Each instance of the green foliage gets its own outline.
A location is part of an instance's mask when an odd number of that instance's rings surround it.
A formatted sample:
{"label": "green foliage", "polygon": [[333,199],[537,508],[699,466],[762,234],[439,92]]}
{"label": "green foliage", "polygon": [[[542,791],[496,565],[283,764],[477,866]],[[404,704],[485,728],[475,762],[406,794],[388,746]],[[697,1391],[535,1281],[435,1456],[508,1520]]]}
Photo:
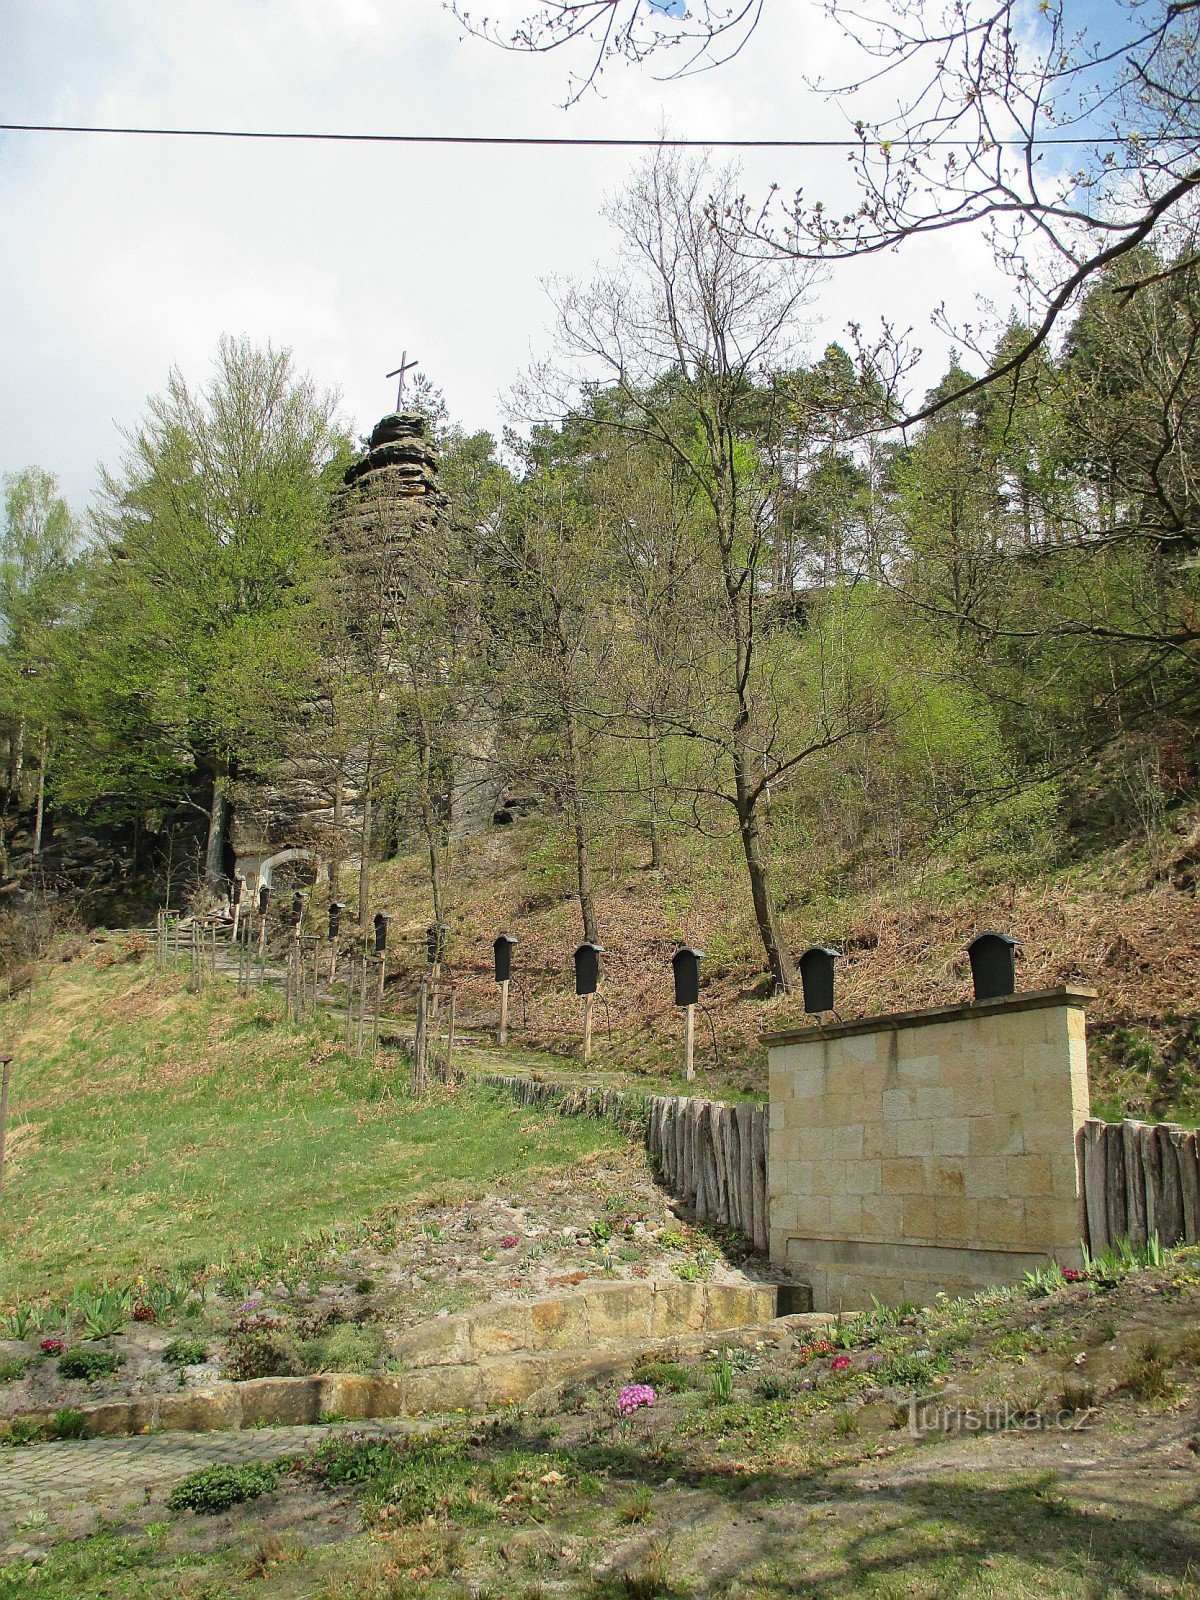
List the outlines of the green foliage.
{"label": "green foliage", "polygon": [[305,1369],[312,1372],[351,1373],[367,1373],[375,1370],[386,1347],[386,1338],[381,1327],[340,1324],[320,1337],[302,1344],[300,1353]]}
{"label": "green foliage", "polygon": [[0,1358],[0,1383],[14,1381],[24,1376],[30,1365],[29,1359],[21,1357]]}
{"label": "green foliage", "polygon": [[677,1362],[652,1356],[643,1356],[638,1359],[633,1368],[634,1381],[648,1385],[658,1392],[685,1392],[696,1387],[696,1380],[690,1369]]}
{"label": "green foliage", "polygon": [[162,1360],[167,1364],[181,1368],[203,1364],[208,1359],[208,1349],[206,1340],[202,1337],[194,1335],[175,1336],[162,1350]]}
{"label": "green foliage", "polygon": [[298,1374],[302,1369],[303,1363],[292,1342],[273,1319],[263,1318],[243,1321],[232,1333],[227,1341],[220,1365],[222,1377],[234,1381],[244,1381],[273,1376],[290,1376]]}
{"label": "green foliage", "polygon": [[[611,1125],[588,1118],[547,1118],[520,1109],[509,1099],[468,1087],[415,1101],[396,1091],[394,1073],[382,1064],[344,1057],[332,1022],[299,1032],[248,1028],[223,982],[198,997],[168,989],[144,1006],[146,972],[120,964],[101,972],[82,962],[54,970],[39,999],[43,1042],[22,1061],[22,1102],[37,1133],[0,1211],[0,1304],[18,1306],[5,1328],[14,1337],[59,1330],[83,1273],[119,1286],[131,1309],[136,1277],[167,1285],[182,1306],[190,1287],[237,1274],[249,1287],[296,1274],[313,1282],[335,1240],[347,1246],[394,1229],[397,1208],[416,1195],[502,1181],[533,1168],[562,1168],[619,1140]],[[105,1291],[92,1287],[73,1300],[76,1311]]]}
{"label": "green foliage", "polygon": [[54,1437],[60,1439],[78,1439],[84,1437],[87,1430],[88,1420],[85,1414],[77,1409],[63,1408],[54,1413],[51,1426]]}
{"label": "green foliage", "polygon": [[723,1357],[714,1363],[709,1375],[708,1389],[709,1397],[714,1404],[725,1405],[732,1399],[734,1386],[734,1371],[732,1362]]}
{"label": "green foliage", "polygon": [[22,1417],[16,1417],[10,1421],[7,1433],[2,1441],[13,1447],[25,1447],[38,1442],[44,1438],[44,1430],[41,1424]]}
{"label": "green foliage", "polygon": [[275,1488],[283,1470],[280,1464],[249,1463],[244,1465],[214,1465],[191,1474],[173,1489],[167,1497],[167,1508],[176,1512],[190,1510],[203,1515],[218,1514],[234,1506],[259,1497]]}
{"label": "green foliage", "polygon": [[91,1382],[113,1375],[120,1363],[120,1357],[113,1351],[76,1348],[67,1351],[59,1359],[58,1372],[60,1377],[67,1379],[80,1379]]}

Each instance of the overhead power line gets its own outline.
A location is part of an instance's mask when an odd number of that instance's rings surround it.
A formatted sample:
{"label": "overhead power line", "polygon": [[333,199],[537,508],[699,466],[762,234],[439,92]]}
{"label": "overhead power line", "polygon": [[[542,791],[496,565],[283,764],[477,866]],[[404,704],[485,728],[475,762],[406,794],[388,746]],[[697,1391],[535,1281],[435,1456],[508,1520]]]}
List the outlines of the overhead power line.
{"label": "overhead power line", "polygon": [[[783,139],[504,135],[470,134],[342,132],[299,130],[93,125],[2,122],[0,132],[45,134],[110,135],[163,138],[413,145],[598,148],[795,149],[853,149],[879,142],[874,139]],[[1091,147],[1126,143],[1118,136],[1085,137],[1051,135],[1033,140],[1035,146]],[[887,142],[894,147],[923,147],[975,148],[976,141],[949,139],[922,140],[902,137]],[[999,147],[1025,149],[1026,141],[1017,139],[996,141]]]}

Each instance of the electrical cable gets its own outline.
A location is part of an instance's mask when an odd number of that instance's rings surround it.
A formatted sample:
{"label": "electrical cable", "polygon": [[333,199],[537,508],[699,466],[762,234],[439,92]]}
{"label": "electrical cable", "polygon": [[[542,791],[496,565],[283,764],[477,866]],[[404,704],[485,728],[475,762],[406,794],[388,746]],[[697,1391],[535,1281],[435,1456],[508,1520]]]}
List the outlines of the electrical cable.
{"label": "electrical cable", "polygon": [[[789,139],[581,136],[339,132],[335,131],[122,125],[56,124],[33,122],[0,122],[0,132],[19,133],[105,135],[163,138],[418,145],[587,148],[785,149],[860,149],[881,142],[869,138]],[[1035,147],[1061,146],[1074,147],[1119,146],[1128,142],[1119,136],[1079,136],[1051,135],[1031,141]],[[928,147],[974,149],[975,141],[937,138],[926,140],[900,137],[885,142],[896,148]],[[1026,149],[1028,140],[995,140],[995,148]]]}

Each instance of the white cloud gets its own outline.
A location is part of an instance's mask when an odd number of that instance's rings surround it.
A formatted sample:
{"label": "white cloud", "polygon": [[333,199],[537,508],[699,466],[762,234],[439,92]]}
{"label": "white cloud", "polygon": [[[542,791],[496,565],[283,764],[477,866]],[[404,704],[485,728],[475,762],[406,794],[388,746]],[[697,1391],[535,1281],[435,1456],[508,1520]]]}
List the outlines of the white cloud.
{"label": "white cloud", "polygon": [[[342,388],[347,414],[364,431],[391,403],[386,374],[406,347],[446,392],[453,414],[469,426],[500,426],[500,395],[545,341],[550,312],[538,280],[548,275],[587,274],[610,247],[599,204],[620,187],[633,159],[629,152],[235,143],[0,135],[0,341],[5,357],[0,399],[0,472],[34,461],[58,472],[77,505],[92,489],[95,463],[119,454],[119,426],[131,424],[172,363],[201,378],[223,331],[289,345],[319,381]],[[743,56],[720,71],[677,82],[655,82],[647,69],[611,69],[603,95],[564,112],[566,59],[513,56],[458,36],[457,26],[436,0],[213,0],[200,7],[186,0],[72,0],[55,7],[1,0],[7,49],[0,70],[6,120],[118,121],[349,130],[653,135],[664,122],[685,136],[822,137],[845,130],[845,110],[809,96],[800,75],[824,64],[836,77],[842,44],[816,6],[775,7]],[[837,273],[814,308],[814,344],[842,336],[846,321],[887,317],[923,332],[939,299],[968,316],[977,289],[1001,289],[981,241],[947,237]],[[749,194],[778,179],[784,188],[847,192],[844,152],[752,153],[742,164]]]}

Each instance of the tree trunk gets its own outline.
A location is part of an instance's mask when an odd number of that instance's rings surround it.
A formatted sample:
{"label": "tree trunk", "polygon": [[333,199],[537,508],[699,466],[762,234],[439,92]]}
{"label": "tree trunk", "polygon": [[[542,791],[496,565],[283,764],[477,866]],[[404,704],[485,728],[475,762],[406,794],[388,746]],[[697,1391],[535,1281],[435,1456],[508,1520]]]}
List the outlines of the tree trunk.
{"label": "tree trunk", "polygon": [[38,777],[35,822],[32,846],[32,856],[35,860],[41,856],[45,806],[45,779],[47,760],[47,734],[43,727],[40,736],[38,758]]}
{"label": "tree trunk", "polygon": [[647,725],[647,746],[648,828],[651,855],[650,870],[657,871],[662,869],[662,845],[660,821],[658,807],[659,793],[655,768],[656,730],[652,722]]}
{"label": "tree trunk", "polygon": [[338,900],[341,866],[342,848],[344,769],[343,764],[339,763],[336,774],[333,801],[333,825],[328,868],[330,901]]}
{"label": "tree trunk", "polygon": [[361,848],[358,887],[358,918],[360,929],[367,930],[370,911],[371,873],[371,841],[373,808],[370,782],[364,783],[362,806]]}
{"label": "tree trunk", "polygon": [[566,717],[566,735],[570,776],[570,803],[575,845],[578,897],[582,919],[584,941],[598,943],[598,931],[595,911],[583,796],[583,771],[574,714],[569,710]]}
{"label": "tree trunk", "polygon": [[427,846],[434,924],[441,924],[444,919],[443,880],[437,822],[432,791],[432,751],[423,716],[418,715],[418,729],[421,782],[419,798],[420,819]]}
{"label": "tree trunk", "polygon": [[224,855],[230,808],[227,788],[229,765],[227,758],[218,758],[214,775],[210,818],[205,853],[205,880],[207,888],[214,893],[219,893],[225,884]]}
{"label": "tree trunk", "polygon": [[755,800],[747,794],[741,775],[735,775],[739,829],[749,878],[756,921],[773,978],[776,993],[789,993],[794,985],[794,970],[779,929],[777,914],[769,885],[769,869],[763,853],[762,831]]}

